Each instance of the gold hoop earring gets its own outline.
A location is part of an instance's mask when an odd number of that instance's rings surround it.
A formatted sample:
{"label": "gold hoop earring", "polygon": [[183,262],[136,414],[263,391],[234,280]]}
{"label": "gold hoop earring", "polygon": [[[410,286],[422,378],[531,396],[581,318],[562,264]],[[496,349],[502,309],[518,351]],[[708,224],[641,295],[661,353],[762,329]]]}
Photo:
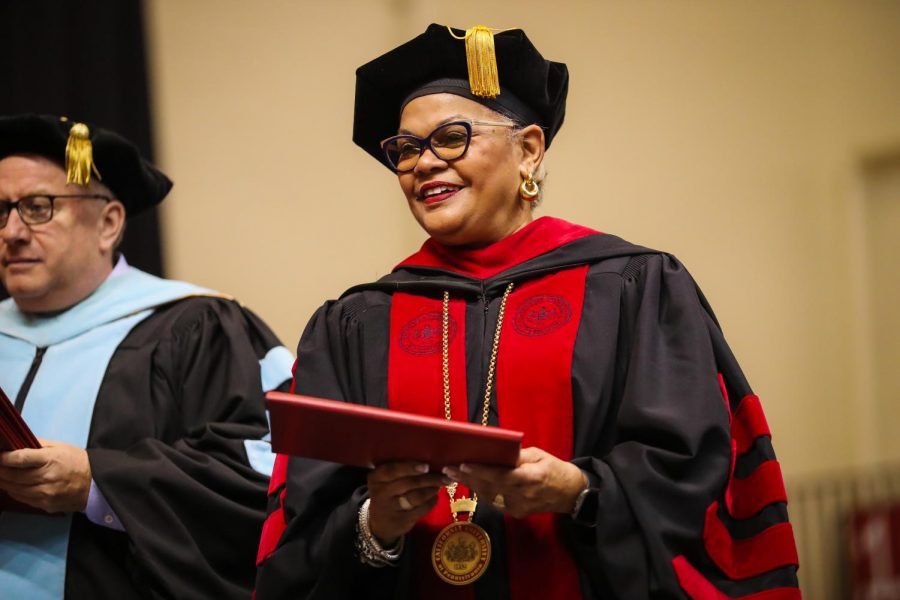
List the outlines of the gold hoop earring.
{"label": "gold hoop earring", "polygon": [[537,197],[539,196],[540,191],[538,183],[534,180],[532,174],[527,174],[520,185],[519,194],[522,199],[527,202],[535,202]]}

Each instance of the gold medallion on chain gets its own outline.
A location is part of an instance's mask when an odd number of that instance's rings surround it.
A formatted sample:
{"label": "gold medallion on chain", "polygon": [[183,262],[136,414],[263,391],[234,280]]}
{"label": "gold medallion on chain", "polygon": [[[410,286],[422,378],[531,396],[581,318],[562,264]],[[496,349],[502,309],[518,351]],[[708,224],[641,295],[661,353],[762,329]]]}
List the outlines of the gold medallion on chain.
{"label": "gold medallion on chain", "polygon": [[[446,486],[453,521],[439,532],[432,547],[432,562],[437,575],[444,581],[453,585],[467,585],[479,579],[487,569],[491,556],[491,541],[486,531],[472,521],[477,507],[477,495],[455,499],[457,483]],[[482,426],[487,426],[492,387],[498,352],[500,335],[507,299],[514,286],[511,282],[507,287],[501,301],[487,376],[482,414]],[[451,420],[450,380],[449,375],[449,293],[445,292],[443,298],[442,323],[442,362],[445,418]],[[458,515],[461,511],[469,514],[468,520],[459,520]]]}
{"label": "gold medallion on chain", "polygon": [[443,528],[436,538],[432,548],[432,560],[435,571],[442,580],[453,585],[467,585],[480,578],[487,568],[491,557],[491,544],[488,534],[479,526],[469,521],[456,521]]}

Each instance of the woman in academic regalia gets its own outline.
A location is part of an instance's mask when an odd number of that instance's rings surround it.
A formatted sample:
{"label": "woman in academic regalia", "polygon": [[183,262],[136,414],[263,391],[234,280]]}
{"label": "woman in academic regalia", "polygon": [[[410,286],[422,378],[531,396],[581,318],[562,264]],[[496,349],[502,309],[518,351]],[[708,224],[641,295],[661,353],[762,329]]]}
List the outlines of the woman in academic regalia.
{"label": "woman in academic regalia", "polygon": [[760,406],[723,339],[712,312],[687,271],[675,258],[582,226],[533,214],[543,195],[545,154],[563,122],[568,84],[567,66],[544,59],[521,30],[453,29],[433,24],[421,35],[358,69],[353,141],[395,173],[410,210],[429,237],[422,248],[377,282],[355,287],[317,311],[299,342],[294,384],[296,393],[524,431],[524,444],[515,469],[472,464],[452,465],[437,474],[414,462],[385,464],[369,470],[280,455],[273,473],[269,514],[260,547],[256,598],[593,598],[635,600],[650,598],[797,598],[796,555],[781,477]]}

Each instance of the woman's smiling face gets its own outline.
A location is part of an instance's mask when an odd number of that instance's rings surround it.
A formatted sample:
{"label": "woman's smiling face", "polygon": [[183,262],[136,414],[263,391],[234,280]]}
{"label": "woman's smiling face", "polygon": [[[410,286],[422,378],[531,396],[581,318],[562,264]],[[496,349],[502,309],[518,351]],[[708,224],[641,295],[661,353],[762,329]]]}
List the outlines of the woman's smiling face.
{"label": "woman's smiling face", "polygon": [[[424,151],[413,170],[398,174],[399,181],[413,215],[425,231],[439,243],[454,246],[479,247],[498,241],[531,221],[531,208],[517,196],[522,173],[529,172],[529,153],[509,127],[473,124],[472,139],[467,151],[462,157],[449,161],[439,159],[429,148]],[[453,94],[439,93],[415,98],[404,107],[400,121],[400,131],[424,138],[440,125],[457,120],[505,122],[510,120],[480,104]]]}

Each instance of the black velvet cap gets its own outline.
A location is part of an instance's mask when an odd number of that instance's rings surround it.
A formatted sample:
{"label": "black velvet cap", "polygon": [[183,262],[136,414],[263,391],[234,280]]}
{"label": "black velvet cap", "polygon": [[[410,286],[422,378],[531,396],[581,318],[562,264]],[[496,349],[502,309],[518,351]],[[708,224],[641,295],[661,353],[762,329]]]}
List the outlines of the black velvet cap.
{"label": "black velvet cap", "polygon": [[[397,133],[402,106],[410,99],[423,93],[449,92],[466,97],[529,124],[535,123],[543,127],[547,148],[563,123],[568,85],[568,72],[566,64],[545,60],[521,29],[499,32],[494,37],[501,95],[493,99],[476,97],[468,90],[453,83],[468,79],[466,42],[454,38],[446,26],[431,24],[424,33],[357,69],[353,141],[390,169],[380,146],[381,141]],[[461,37],[466,31],[454,29],[454,34]]]}
{"label": "black velvet cap", "polygon": [[[168,177],[143,158],[136,146],[116,133],[86,124],[90,132],[94,164],[101,176],[98,180],[110,189],[113,194],[125,207],[127,216],[132,216],[162,201],[173,185]],[[0,116],[0,159],[13,154],[34,154],[46,157],[64,165],[69,131],[76,122],[48,115],[23,114],[10,116]]]}

